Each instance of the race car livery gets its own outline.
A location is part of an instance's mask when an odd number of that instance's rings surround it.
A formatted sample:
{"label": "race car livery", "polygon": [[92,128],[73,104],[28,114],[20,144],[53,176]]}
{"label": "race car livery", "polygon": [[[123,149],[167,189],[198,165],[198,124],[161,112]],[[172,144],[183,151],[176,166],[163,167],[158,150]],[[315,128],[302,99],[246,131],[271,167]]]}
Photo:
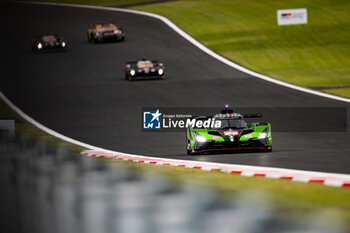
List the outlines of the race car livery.
{"label": "race car livery", "polygon": [[46,34],[42,36],[37,36],[32,38],[31,42],[31,46],[33,50],[38,52],[52,50],[66,50],[67,48],[67,42],[61,37],[57,35],[47,34]]}
{"label": "race car livery", "polygon": [[106,41],[124,41],[125,39],[125,34],[123,30],[112,23],[102,23],[100,24],[92,25],[91,24],[87,34],[88,40],[90,42],[96,43]]}
{"label": "race car livery", "polygon": [[258,114],[243,114],[235,113],[230,109],[224,109],[221,114],[217,114],[213,116],[208,116],[196,117],[203,120],[211,118],[217,122],[217,121],[221,122],[220,127],[212,128],[211,127],[205,128],[206,127],[196,128],[190,127],[186,128],[186,150],[189,155],[213,151],[240,150],[251,150],[272,151],[272,142],[271,127],[270,123],[260,122],[247,123],[244,118],[249,118],[262,117]]}
{"label": "race car livery", "polygon": [[128,80],[143,79],[165,79],[165,69],[164,64],[157,61],[153,61],[145,59],[142,59],[142,60],[130,62],[127,62],[124,69],[125,74],[125,78]]}

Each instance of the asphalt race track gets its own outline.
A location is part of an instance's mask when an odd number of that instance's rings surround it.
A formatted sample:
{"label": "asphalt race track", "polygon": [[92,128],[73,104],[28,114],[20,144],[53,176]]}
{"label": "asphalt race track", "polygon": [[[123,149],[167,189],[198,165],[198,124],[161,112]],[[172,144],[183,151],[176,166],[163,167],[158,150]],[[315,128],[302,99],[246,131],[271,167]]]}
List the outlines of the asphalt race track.
{"label": "asphalt race track", "polygon": [[[62,134],[92,145],[118,151],[161,157],[264,166],[344,173],[350,173],[350,144],[349,119],[347,132],[325,132],[313,133],[273,132],[273,153],[250,153],[216,154],[193,156],[186,155],[184,133],[141,133],[141,107],[220,107],[227,103],[237,107],[345,107],[349,109],[349,104],[300,92],[263,81],[231,68],[207,55],[189,43],[163,23],[153,18],[131,14],[98,10],[64,7],[23,4],[9,4],[2,7],[4,11],[1,15],[2,29],[1,43],[2,47],[0,90],[17,106],[40,123]],[[123,68],[126,61],[139,59],[142,58],[156,59],[165,62],[168,79],[163,81],[155,80],[129,82],[124,79]],[[86,35],[88,23],[113,21],[125,30],[127,40],[123,43],[89,44]],[[31,51],[29,44],[32,36],[46,33],[58,33],[68,41],[69,50],[65,52],[36,54]]]}

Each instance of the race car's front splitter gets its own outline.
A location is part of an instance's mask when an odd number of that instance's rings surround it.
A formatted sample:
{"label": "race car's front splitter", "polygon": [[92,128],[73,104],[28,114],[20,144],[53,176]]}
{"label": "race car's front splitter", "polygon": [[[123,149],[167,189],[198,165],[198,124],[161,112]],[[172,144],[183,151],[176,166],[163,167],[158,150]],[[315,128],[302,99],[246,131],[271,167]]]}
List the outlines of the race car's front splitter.
{"label": "race car's front splitter", "polygon": [[244,150],[248,151],[253,150],[270,151],[272,150],[272,147],[241,147],[237,148],[214,148],[199,150],[192,150],[192,152],[193,154],[198,153],[210,152],[221,151],[244,151]]}
{"label": "race car's front splitter", "polygon": [[272,148],[269,144],[268,140],[267,139],[263,139],[261,140],[252,140],[246,141],[228,142],[229,141],[221,142],[208,142],[201,144],[196,143],[194,150],[192,150],[192,153],[201,153],[211,151],[218,151],[239,150],[271,150]]}
{"label": "race car's front splitter", "polygon": [[148,75],[144,74],[138,74],[134,76],[131,78],[136,79],[141,79],[139,80],[144,79],[161,79],[165,77],[163,76],[161,76],[157,74],[158,75],[151,75],[153,74]]}

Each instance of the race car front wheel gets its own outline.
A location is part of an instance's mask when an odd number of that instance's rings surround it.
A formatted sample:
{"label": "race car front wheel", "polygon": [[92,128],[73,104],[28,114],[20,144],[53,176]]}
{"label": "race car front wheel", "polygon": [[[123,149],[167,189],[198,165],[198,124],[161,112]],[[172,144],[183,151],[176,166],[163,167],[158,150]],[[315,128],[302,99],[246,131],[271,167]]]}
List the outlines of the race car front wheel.
{"label": "race car front wheel", "polygon": [[186,145],[187,155],[193,155],[192,151],[190,147],[190,142],[188,139]]}
{"label": "race car front wheel", "polygon": [[93,34],[92,37],[92,41],[94,44],[98,43],[98,37],[97,39],[96,35]]}
{"label": "race car front wheel", "polygon": [[186,147],[187,151],[187,155],[193,155],[192,150],[187,148]]}

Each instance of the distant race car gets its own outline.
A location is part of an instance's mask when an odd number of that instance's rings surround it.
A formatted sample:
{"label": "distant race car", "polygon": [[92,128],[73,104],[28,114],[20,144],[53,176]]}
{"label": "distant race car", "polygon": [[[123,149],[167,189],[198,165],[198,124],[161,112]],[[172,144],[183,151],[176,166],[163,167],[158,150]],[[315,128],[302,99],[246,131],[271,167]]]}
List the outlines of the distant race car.
{"label": "distant race car", "polygon": [[101,24],[91,25],[90,24],[90,29],[89,27],[87,35],[88,37],[88,41],[91,42],[96,43],[106,41],[124,41],[125,39],[125,34],[123,30],[112,23],[99,23]]}
{"label": "distant race car", "polygon": [[66,50],[67,48],[67,42],[61,37],[57,35],[49,34],[45,34],[45,35],[33,37],[31,42],[31,46],[33,50],[38,52],[52,50]]}
{"label": "distant race car", "polygon": [[186,128],[186,150],[189,155],[213,151],[240,150],[249,150],[272,151],[272,144],[271,127],[270,123],[248,123],[243,119],[248,118],[262,117],[258,114],[244,114],[235,113],[227,107],[221,113],[213,116],[204,116],[195,118],[198,120],[210,119],[220,121],[222,125],[218,128],[203,127],[199,128],[191,128],[193,127]]}
{"label": "distant race car", "polygon": [[157,61],[154,61],[143,59],[142,60],[130,62],[127,62],[124,69],[125,74],[125,78],[128,80],[143,79],[147,79],[151,78],[156,79],[165,79],[165,69],[164,64]]}

